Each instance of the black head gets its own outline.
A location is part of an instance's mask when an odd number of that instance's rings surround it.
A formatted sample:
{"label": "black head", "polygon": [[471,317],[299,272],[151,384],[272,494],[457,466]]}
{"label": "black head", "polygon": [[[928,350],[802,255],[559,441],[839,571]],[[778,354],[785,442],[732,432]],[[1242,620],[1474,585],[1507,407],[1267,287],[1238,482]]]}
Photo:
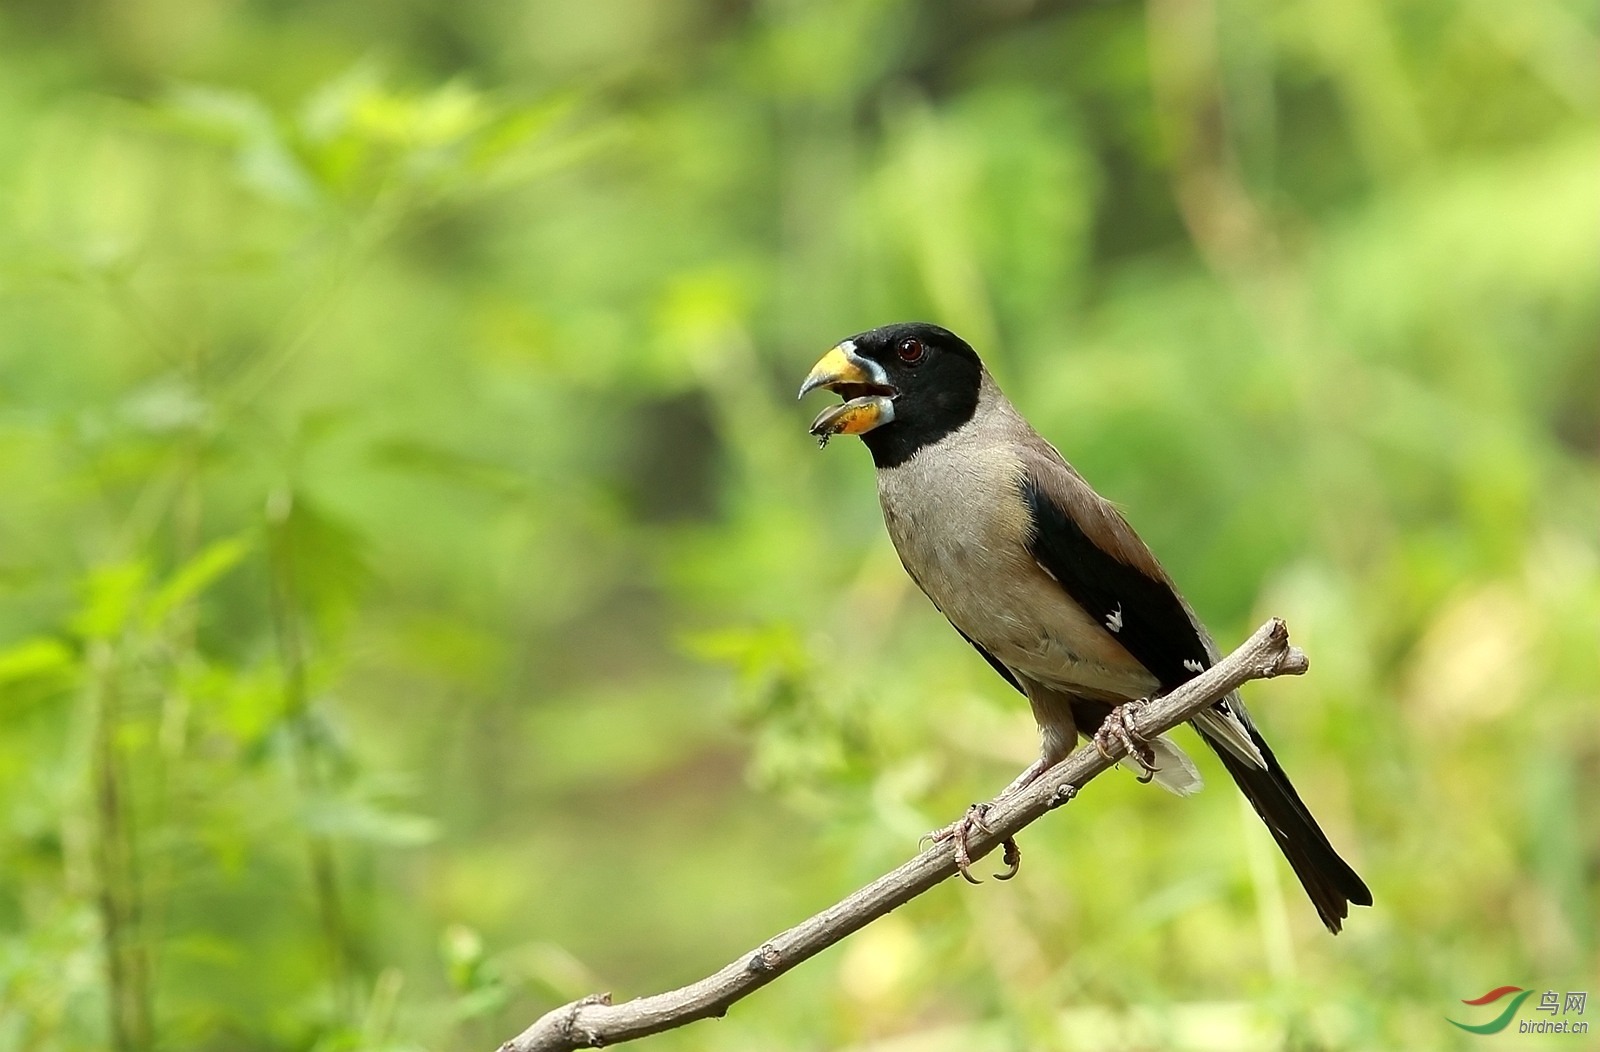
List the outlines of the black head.
{"label": "black head", "polygon": [[844,340],[818,362],[802,388],[801,395],[819,386],[841,393],[851,411],[829,410],[813,426],[814,433],[858,433],[880,469],[902,463],[924,446],[937,441],[967,423],[976,413],[984,366],[971,346],[949,330],[928,323],[910,322],[879,327]]}

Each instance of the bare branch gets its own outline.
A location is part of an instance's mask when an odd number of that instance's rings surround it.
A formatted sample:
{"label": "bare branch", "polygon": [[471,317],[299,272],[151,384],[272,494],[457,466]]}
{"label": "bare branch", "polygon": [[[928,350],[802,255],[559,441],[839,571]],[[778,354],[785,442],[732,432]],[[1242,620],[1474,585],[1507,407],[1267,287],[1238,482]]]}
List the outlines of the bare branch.
{"label": "bare branch", "polygon": [[[672,1029],[703,1018],[724,1015],[730,1006],[785,972],[957,873],[956,863],[949,848],[935,846],[834,905],[773,938],[708,977],[672,991],[612,1005],[609,994],[593,995],[549,1012],[500,1048],[500,1052],[560,1052],[615,1044]],[[1133,724],[1145,738],[1167,731],[1249,680],[1303,674],[1310,666],[1304,653],[1289,644],[1286,624],[1275,617],[1255,632],[1243,645],[1205,672],[1141,709]],[[974,835],[970,841],[971,856],[978,859],[1049,811],[1073,798],[1080,786],[1112,766],[1124,747],[1116,745],[1109,760],[1092,748],[1081,748],[1018,794],[995,802],[984,819],[991,832]]]}

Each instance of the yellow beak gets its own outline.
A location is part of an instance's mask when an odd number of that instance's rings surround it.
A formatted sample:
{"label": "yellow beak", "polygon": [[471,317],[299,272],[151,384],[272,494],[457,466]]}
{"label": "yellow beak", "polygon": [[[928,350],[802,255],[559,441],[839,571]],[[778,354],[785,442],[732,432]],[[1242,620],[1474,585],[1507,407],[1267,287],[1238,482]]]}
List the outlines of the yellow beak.
{"label": "yellow beak", "polygon": [[825,410],[812,422],[810,431],[824,443],[834,434],[863,434],[894,420],[893,398],[896,393],[881,365],[858,354],[852,341],[847,340],[831,349],[815,364],[800,388],[800,397],[819,387],[837,391],[849,400]]}
{"label": "yellow beak", "polygon": [[818,388],[834,389],[840,385],[851,384],[870,385],[875,382],[867,369],[874,365],[856,354],[853,346],[847,342],[831,348],[813,367],[803,382],[797,397],[802,398],[808,393]]}

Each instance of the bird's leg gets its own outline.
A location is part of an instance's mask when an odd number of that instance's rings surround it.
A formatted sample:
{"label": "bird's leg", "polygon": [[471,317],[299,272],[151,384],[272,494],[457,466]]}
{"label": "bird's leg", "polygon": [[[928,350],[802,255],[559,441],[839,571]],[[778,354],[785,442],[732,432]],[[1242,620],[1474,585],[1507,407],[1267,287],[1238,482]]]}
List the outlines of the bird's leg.
{"label": "bird's leg", "polygon": [[1021,791],[1038,779],[1052,764],[1051,760],[1043,756],[1027,767],[1000,793],[998,799],[1003,799]]}
{"label": "bird's leg", "polygon": [[1154,751],[1146,740],[1138,734],[1133,725],[1134,718],[1146,703],[1145,698],[1127,702],[1112,709],[1093,736],[1094,745],[1101,756],[1108,760],[1114,759],[1111,753],[1112,746],[1119,743],[1125,747],[1127,757],[1139,766],[1143,773],[1138,779],[1142,782],[1149,782],[1156,772]]}
{"label": "bird's leg", "polygon": [[[934,844],[952,843],[958,870],[969,883],[982,883],[970,873],[970,858],[968,840],[974,831],[992,833],[985,820],[991,804],[972,804],[962,818],[948,826],[928,835]],[[1047,758],[1042,757],[1028,767],[999,794],[996,800],[1003,800],[1024,789],[1052,766]],[[1020,848],[1012,837],[1002,840],[1003,854],[1002,859],[1008,868],[1005,872],[993,874],[997,879],[1008,880],[1015,876],[1020,867]]]}

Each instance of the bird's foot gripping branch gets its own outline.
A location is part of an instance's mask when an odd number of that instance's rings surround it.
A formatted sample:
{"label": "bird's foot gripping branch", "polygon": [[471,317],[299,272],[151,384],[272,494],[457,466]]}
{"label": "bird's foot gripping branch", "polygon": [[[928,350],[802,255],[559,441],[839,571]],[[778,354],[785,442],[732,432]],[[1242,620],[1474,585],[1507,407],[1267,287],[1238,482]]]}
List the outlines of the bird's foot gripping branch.
{"label": "bird's foot gripping branch", "polygon": [[[987,821],[988,812],[995,805],[991,803],[973,803],[961,818],[950,825],[927,834],[925,840],[937,846],[948,845],[955,859],[958,872],[967,882],[975,884],[982,883],[981,879],[973,876],[970,871],[971,857],[968,846],[975,832],[994,833]],[[1009,837],[1002,840],[1003,854],[1002,860],[1008,869],[993,875],[1000,880],[1011,880],[1020,870],[1021,850],[1014,839]],[[997,800],[1019,790],[1013,788],[1003,792]]]}
{"label": "bird's foot gripping branch", "polygon": [[1141,770],[1139,781],[1146,783],[1152,780],[1157,770],[1155,753],[1149,742],[1137,733],[1136,716],[1146,703],[1143,699],[1128,702],[1113,708],[1100,728],[1093,735],[1091,740],[1096,749],[1104,755],[1111,756],[1114,743],[1121,743],[1121,754],[1127,755]]}
{"label": "bird's foot gripping branch", "polygon": [[[957,873],[957,861],[952,850],[936,845],[819,913],[766,942],[711,975],[679,989],[613,1004],[607,994],[597,994],[552,1010],[500,1047],[500,1052],[557,1052],[616,1044],[679,1027],[696,1020],[724,1015],[730,1006],[777,977]],[[1165,696],[1149,702],[1130,718],[1132,733],[1147,740],[1183,722],[1251,680],[1302,674],[1310,667],[1304,653],[1290,644],[1285,623],[1274,617],[1225,658]],[[988,806],[965,844],[972,859],[982,858],[1049,811],[1071,800],[1083,785],[1115,764],[1127,746],[1115,741],[1104,754],[1094,747],[1082,747],[1014,794],[1005,794]]]}

